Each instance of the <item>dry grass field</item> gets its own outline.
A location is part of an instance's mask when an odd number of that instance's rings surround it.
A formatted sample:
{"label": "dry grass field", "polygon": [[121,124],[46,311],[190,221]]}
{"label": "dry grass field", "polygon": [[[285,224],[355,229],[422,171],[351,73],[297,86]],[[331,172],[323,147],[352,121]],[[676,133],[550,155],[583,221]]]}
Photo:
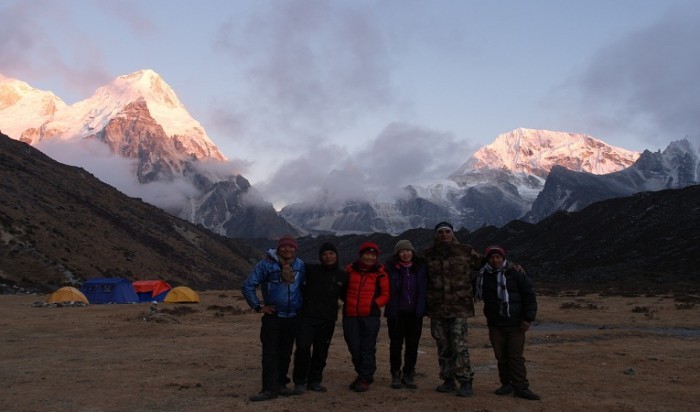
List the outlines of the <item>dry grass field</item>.
{"label": "dry grass field", "polygon": [[609,411],[696,411],[700,392],[700,301],[678,301],[671,296],[635,297],[565,294],[538,297],[539,318],[529,334],[525,353],[532,389],[544,398],[539,402],[492,394],[498,383],[495,361],[488,340],[483,315],[473,319],[469,340],[476,372],[473,397],[467,399],[433,391],[439,383],[436,350],[426,321],[418,362],[417,390],[389,388],[388,343],[385,326],[380,332],[376,381],[367,393],[354,393],[346,387],[355,378],[340,328],[336,329],[324,382],[329,389],[328,393],[312,393],[254,404],[247,397],[260,389],[259,315],[248,311],[238,291],[200,291],[201,303],[192,305],[158,305],[158,313],[150,317],[148,304],[118,305],[91,305],[84,307],[34,307],[33,302],[45,302],[47,296],[25,295],[0,295],[0,410],[7,411],[319,411]]}

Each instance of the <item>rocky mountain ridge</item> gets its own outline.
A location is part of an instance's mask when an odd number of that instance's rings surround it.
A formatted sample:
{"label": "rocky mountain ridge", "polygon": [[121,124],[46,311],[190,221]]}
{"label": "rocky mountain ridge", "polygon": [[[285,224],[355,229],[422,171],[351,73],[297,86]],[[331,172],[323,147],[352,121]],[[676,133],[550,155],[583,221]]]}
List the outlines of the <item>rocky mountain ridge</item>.
{"label": "rocky mountain ridge", "polygon": [[533,204],[531,210],[522,219],[532,222],[538,222],[558,211],[576,211],[598,201],[631,195],[635,193],[685,187],[700,183],[700,158],[687,139],[670,143],[663,152],[644,151],[636,163],[628,168],[613,173],[598,175],[570,170],[560,166],[552,168],[544,187]]}

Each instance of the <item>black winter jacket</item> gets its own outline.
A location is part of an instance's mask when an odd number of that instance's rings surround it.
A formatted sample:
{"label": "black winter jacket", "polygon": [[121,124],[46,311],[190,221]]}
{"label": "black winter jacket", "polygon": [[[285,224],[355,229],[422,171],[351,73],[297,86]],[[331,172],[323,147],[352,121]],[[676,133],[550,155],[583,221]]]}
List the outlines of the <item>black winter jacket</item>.
{"label": "black winter jacket", "polygon": [[320,264],[310,264],[306,263],[306,281],[303,287],[303,292],[304,302],[302,310],[302,315],[321,319],[332,320],[337,320],[339,308],[338,299],[344,299],[348,281],[348,274],[337,266],[331,267],[327,267]]}
{"label": "black winter jacket", "polygon": [[509,296],[509,306],[510,318],[499,315],[500,304],[497,293],[497,273],[484,272],[482,295],[484,305],[483,312],[486,318],[489,327],[519,327],[522,320],[530,322],[534,321],[537,313],[537,306],[536,297],[533,284],[529,276],[512,268],[508,268],[505,272],[506,283]]}

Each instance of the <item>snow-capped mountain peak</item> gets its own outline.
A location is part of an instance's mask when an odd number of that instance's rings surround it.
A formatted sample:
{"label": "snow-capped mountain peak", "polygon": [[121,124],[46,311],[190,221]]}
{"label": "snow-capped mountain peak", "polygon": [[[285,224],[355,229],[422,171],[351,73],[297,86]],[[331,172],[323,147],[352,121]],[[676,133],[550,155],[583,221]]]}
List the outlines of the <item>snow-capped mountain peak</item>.
{"label": "snow-capped mountain peak", "polygon": [[112,94],[130,95],[132,100],[134,100],[139,97],[144,97],[149,102],[162,104],[172,108],[183,106],[170,86],[155,72],[149,69],[145,69],[126,75],[119,76],[109,85],[98,89],[98,94],[100,90],[109,90]]}
{"label": "snow-capped mountain peak", "polygon": [[43,91],[32,87],[25,82],[0,75],[0,130],[7,135],[19,138],[23,131],[51,120],[56,112],[63,110],[67,106],[62,100],[50,91]]}
{"label": "snow-capped mountain peak", "polygon": [[99,88],[95,93],[86,103],[92,107],[112,107],[116,110],[140,99],[145,99],[151,116],[164,128],[167,135],[186,135],[194,131],[198,134],[203,134],[203,129],[200,123],[193,119],[186,110],[171,87],[153,70],[147,69],[118,77],[108,85]]}
{"label": "snow-capped mountain peak", "polygon": [[187,111],[170,86],[154,70],[146,69],[118,77],[109,84],[98,88],[92,96],[69,106],[49,92],[34,89],[24,82],[4,77],[0,78],[0,128],[11,137],[34,144],[42,140],[51,138],[70,139],[91,137],[103,130],[114,120],[127,116],[127,107],[138,102],[144,102],[150,116],[160,126],[167,137],[183,156],[194,156],[199,159],[226,160],[207,135],[203,127]]}
{"label": "snow-capped mountain peak", "polygon": [[[199,145],[213,149],[210,156],[220,161],[224,158],[206,134],[201,124],[191,117],[170,86],[153,70],[142,70],[118,77],[108,85],[101,87],[89,98],[75,104],[75,111],[86,121],[73,123],[83,128],[70,134],[83,137],[92,134],[94,130],[100,130],[113,118],[119,115],[128,104],[141,100],[145,101],[151,116],[162,126],[166,135],[170,137],[178,136],[189,137],[181,140],[185,147],[189,146],[188,141],[197,140],[201,141]],[[190,152],[197,153],[196,149]]]}
{"label": "snow-capped mountain peak", "polygon": [[[12,138],[41,147],[60,161],[68,154],[68,163],[81,166],[128,194],[145,200],[184,218],[191,218],[224,235],[239,237],[278,237],[285,233],[296,233],[296,229],[280,218],[270,203],[265,202],[243,176],[235,173],[199,123],[191,117],[170,86],[153,70],[142,70],[117,78],[97,90],[88,98],[69,106],[49,92],[43,92],[15,79],[0,77],[0,129]],[[94,159],[89,156],[72,156],[76,151],[82,153],[102,143],[116,156],[130,160],[125,162],[115,158]]]}
{"label": "snow-capped mountain peak", "polygon": [[627,168],[636,161],[640,153],[612,146],[585,134],[519,128],[510,132],[499,135],[492,143],[479,149],[454,175],[458,175],[480,169],[505,169],[512,172],[534,175],[544,179],[554,165],[559,165],[575,171],[583,171],[595,174],[606,174]]}

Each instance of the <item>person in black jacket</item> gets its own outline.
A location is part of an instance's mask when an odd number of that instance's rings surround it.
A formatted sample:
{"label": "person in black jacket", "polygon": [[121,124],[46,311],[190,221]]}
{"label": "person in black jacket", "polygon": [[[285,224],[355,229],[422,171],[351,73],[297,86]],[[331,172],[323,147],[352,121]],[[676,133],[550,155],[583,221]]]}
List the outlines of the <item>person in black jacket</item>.
{"label": "person in black jacket", "polygon": [[531,280],[526,274],[507,267],[505,250],[499,246],[490,246],[485,250],[486,263],[475,280],[475,300],[484,300],[483,312],[487,320],[489,336],[497,362],[501,386],[494,392],[498,395],[506,395],[511,393],[515,396],[531,400],[540,400],[540,396],[530,390],[525,365],[524,350],[525,334],[536,317],[537,307],[535,291]]}
{"label": "person in black jacket", "polygon": [[320,264],[306,264],[306,282],[303,288],[304,303],[299,327],[296,338],[296,347],[294,359],[293,379],[295,386],[292,394],[299,395],[307,389],[319,392],[326,392],[326,388],[321,385],[323,371],[325,367],[331,340],[334,332],[339,310],[338,298],[344,299],[348,276],[346,272],[339,268],[337,247],[330,243],[325,243],[320,246],[319,253]]}

